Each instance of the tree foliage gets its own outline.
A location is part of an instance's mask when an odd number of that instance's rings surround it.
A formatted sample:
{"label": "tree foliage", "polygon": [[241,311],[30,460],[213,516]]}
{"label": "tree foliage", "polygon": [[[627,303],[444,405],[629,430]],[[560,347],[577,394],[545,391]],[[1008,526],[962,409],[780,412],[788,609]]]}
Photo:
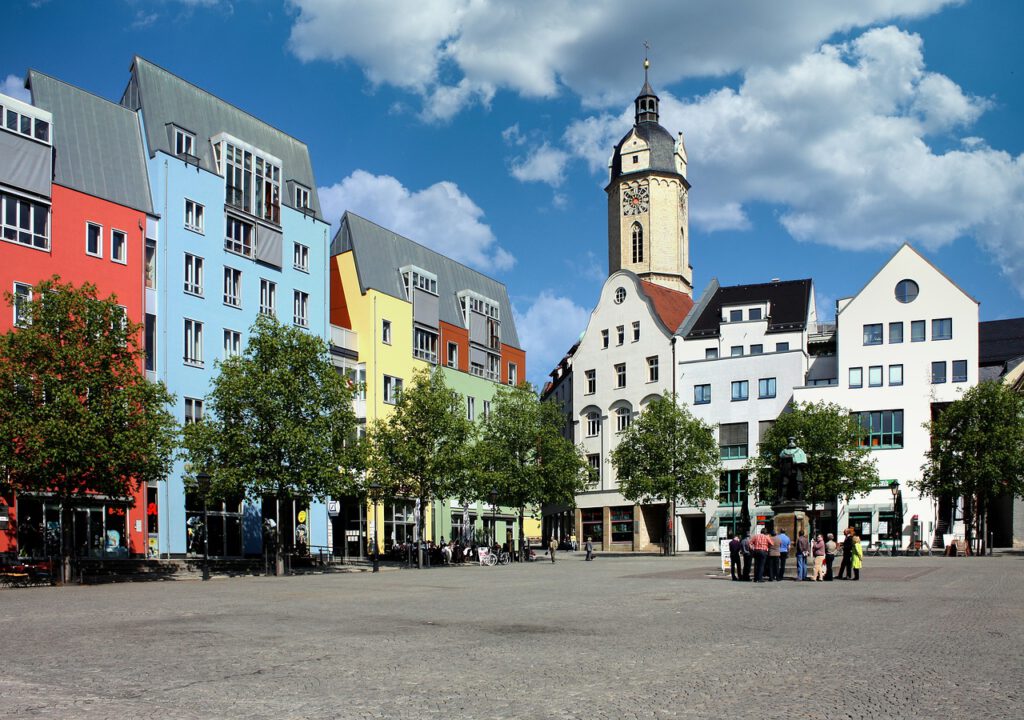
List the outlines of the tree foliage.
{"label": "tree foliage", "polygon": [[361,462],[355,436],[355,417],[352,407],[352,390],[331,363],[325,341],[295,327],[280,324],[276,319],[262,316],[254,323],[245,352],[221,362],[206,400],[207,418],[184,428],[185,456],[191,468],[190,484],[201,472],[209,475],[209,496],[220,497],[241,493],[255,500],[265,496],[307,499],[341,494],[356,480]]}
{"label": "tree foliage", "polygon": [[750,482],[764,502],[773,502],[776,493],[775,478],[777,473],[779,453],[787,446],[789,437],[795,437],[797,444],[806,452],[808,464],[803,473],[805,499],[813,505],[833,501],[839,496],[847,500],[855,496],[865,494],[879,483],[877,470],[870,449],[857,442],[863,433],[856,418],[843,408],[833,403],[820,402],[816,403],[794,403],[789,410],[781,414],[761,439],[759,452],[750,458],[747,467],[755,473]]}
{"label": "tree foliage", "polygon": [[[418,498],[422,506],[436,498],[448,497],[460,489],[465,480],[469,445],[475,428],[467,418],[461,396],[447,385],[442,370],[419,370],[399,396],[393,413],[375,423],[369,428],[370,464],[373,479],[380,483],[384,496]],[[421,512],[420,531],[422,536],[424,513]]]}
{"label": "tree foliage", "polygon": [[935,496],[943,494],[977,498],[982,504],[1001,495],[1024,497],[1024,397],[1002,383],[983,382],[965,392],[963,397],[947,406],[929,426],[932,442],[922,469],[922,479],[914,484],[919,490]]}
{"label": "tree foliage", "polygon": [[522,510],[526,507],[547,504],[573,504],[575,494],[585,488],[590,471],[582,451],[561,435],[561,428],[564,422],[559,406],[553,402],[541,402],[529,384],[523,383],[516,387],[501,386],[493,397],[491,413],[482,423],[480,440],[475,449],[479,472],[480,486],[478,495],[485,499],[492,488],[497,492],[499,502]]}
{"label": "tree foliage", "polygon": [[717,491],[720,468],[720,452],[711,426],[692,415],[686,407],[678,405],[673,395],[667,393],[651,401],[620,437],[619,443],[611,454],[611,461],[616,469],[621,494],[632,502],[645,503],[657,500],[678,501],[691,505],[713,498]]}
{"label": "tree foliage", "polygon": [[[162,383],[147,381],[142,370],[141,325],[129,322],[114,296],[102,300],[91,283],[76,287],[55,277],[34,286],[29,304],[18,308],[22,326],[0,336],[0,468],[5,469],[17,490],[52,493],[66,509],[77,498],[94,493],[126,499],[143,483],[164,479],[169,471],[177,437],[177,426],[168,406],[175,400]],[[13,307],[16,300],[7,292],[6,302]]]}

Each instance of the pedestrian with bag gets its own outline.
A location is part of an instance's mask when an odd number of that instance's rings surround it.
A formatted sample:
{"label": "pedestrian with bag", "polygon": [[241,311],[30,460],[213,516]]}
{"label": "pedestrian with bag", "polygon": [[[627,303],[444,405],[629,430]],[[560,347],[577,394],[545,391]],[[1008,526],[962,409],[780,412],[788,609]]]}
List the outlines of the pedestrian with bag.
{"label": "pedestrian with bag", "polygon": [[824,568],[826,544],[821,534],[818,533],[812,546],[812,552],[814,564],[813,577],[814,581],[823,581],[825,572]]}

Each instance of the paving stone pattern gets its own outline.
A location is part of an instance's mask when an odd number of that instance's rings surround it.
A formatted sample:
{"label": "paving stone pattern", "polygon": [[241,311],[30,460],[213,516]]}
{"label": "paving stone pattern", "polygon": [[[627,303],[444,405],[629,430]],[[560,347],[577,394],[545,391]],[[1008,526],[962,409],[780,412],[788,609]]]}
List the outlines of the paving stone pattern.
{"label": "paving stone pattern", "polygon": [[581,554],[560,554],[559,559],[508,567],[470,567],[275,578],[246,578],[0,590],[0,627],[5,659],[0,676],[0,717],[119,718],[463,718],[610,719],[726,717],[777,718],[1024,718],[1024,561],[1020,558],[867,558],[861,582],[744,584],[720,577],[710,557],[582,559]]}

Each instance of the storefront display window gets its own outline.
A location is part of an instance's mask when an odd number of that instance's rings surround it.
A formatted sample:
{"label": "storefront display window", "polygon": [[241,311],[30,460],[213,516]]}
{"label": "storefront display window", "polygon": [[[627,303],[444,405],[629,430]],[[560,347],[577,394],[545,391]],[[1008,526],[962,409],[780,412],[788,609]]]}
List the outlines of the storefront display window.
{"label": "storefront display window", "polygon": [[633,542],[634,522],[633,509],[630,505],[626,507],[610,508],[611,530],[611,542]]}
{"label": "storefront display window", "polygon": [[589,536],[595,544],[595,546],[603,544],[603,508],[581,509],[582,527],[582,536],[579,541],[585,541]]}

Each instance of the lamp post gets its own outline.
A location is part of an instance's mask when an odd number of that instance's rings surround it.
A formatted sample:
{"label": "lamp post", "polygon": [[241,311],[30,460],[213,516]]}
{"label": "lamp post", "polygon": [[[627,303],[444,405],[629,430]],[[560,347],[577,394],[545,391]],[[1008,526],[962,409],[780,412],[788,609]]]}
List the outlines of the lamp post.
{"label": "lamp post", "polygon": [[893,515],[891,535],[892,535],[892,543],[891,554],[897,556],[897,548],[900,536],[900,529],[897,525],[898,511],[897,504],[900,490],[900,486],[897,480],[892,480],[889,485],[893,498]]}
{"label": "lamp post", "polygon": [[492,489],[489,494],[492,506],[492,548],[496,543],[496,502],[498,494],[496,489]]}
{"label": "lamp post", "polygon": [[198,486],[203,496],[203,546],[204,554],[202,580],[207,582],[210,578],[209,565],[208,526],[208,497],[210,486],[210,476],[204,472],[200,472],[196,477]]}
{"label": "lamp post", "polygon": [[368,486],[373,500],[373,512],[374,516],[373,529],[373,537],[374,549],[372,561],[372,572],[376,573],[379,572],[379,546],[377,540],[377,506],[381,487],[380,483],[375,481]]}

